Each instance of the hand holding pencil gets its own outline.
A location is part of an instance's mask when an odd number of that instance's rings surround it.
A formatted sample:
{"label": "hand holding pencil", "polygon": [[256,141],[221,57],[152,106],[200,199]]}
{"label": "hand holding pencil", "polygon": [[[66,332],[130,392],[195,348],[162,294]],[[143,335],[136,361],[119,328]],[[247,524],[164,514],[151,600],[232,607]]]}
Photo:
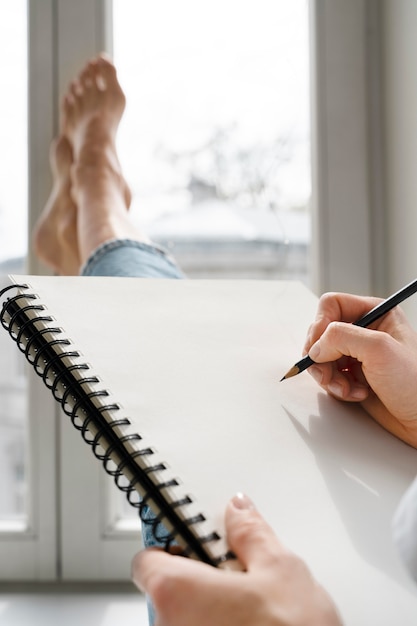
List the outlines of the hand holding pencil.
{"label": "hand holding pencil", "polygon": [[319,301],[317,315],[309,330],[304,350],[314,362],[307,370],[328,393],[341,400],[352,402],[360,402],[372,417],[390,432],[417,448],[417,334],[411,326],[401,308],[397,306],[374,322],[370,328],[359,326],[354,323],[379,304],[382,300],[340,293],[324,294]]}

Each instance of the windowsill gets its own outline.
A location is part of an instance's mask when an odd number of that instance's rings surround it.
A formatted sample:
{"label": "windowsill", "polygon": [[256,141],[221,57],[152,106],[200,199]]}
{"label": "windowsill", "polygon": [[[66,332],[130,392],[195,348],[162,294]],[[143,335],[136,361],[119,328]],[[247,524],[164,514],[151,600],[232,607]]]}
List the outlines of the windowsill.
{"label": "windowsill", "polygon": [[28,532],[28,526],[26,520],[0,520],[0,538],[4,534],[20,534]]}
{"label": "windowsill", "polygon": [[0,623],[9,624],[29,624],[33,626],[55,626],[59,624],[66,626],[76,624],[94,626],[113,626],[117,624],[147,624],[148,618],[146,600],[131,584],[93,584],[89,583],[35,584],[2,584],[0,588]]}

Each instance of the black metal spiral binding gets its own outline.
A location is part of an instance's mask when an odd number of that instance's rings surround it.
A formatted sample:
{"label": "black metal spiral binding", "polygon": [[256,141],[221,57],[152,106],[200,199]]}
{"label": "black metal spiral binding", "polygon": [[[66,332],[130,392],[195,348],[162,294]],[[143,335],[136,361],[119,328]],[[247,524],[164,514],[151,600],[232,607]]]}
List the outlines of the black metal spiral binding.
{"label": "black metal spiral binding", "polygon": [[[0,299],[11,289],[18,289],[24,292],[5,299],[0,312],[0,322],[45,384],[86,443],[90,446],[95,457],[102,462],[105,472],[114,478],[117,488],[125,493],[130,504],[137,509],[142,522],[150,524],[155,540],[164,544],[166,549],[180,537],[180,543],[185,544],[184,555],[194,554],[198,559],[215,566],[235,556],[229,553],[217,558],[212,557],[204,545],[219,540],[219,535],[215,532],[197,538],[192,531],[193,526],[205,521],[204,515],[200,513],[184,520],[176,511],[193,502],[188,494],[171,502],[168,508],[162,491],[180,485],[175,478],[162,481],[152,476],[166,471],[166,464],[158,462],[140,467],[137,460],[151,458],[155,451],[146,446],[129,452],[125,444],[139,442],[143,438],[138,434],[118,435],[115,431],[120,427],[130,426],[129,418],[113,419],[113,415],[121,409],[116,403],[103,404],[103,400],[110,395],[105,389],[91,389],[101,381],[95,376],[90,374],[89,364],[76,362],[81,356],[79,352],[71,349],[69,340],[63,336],[63,329],[51,325],[55,322],[42,304],[36,303],[37,295],[26,292],[28,285],[12,285],[0,291]],[[149,519],[149,506],[160,511]],[[64,362],[70,360],[70,365]]]}

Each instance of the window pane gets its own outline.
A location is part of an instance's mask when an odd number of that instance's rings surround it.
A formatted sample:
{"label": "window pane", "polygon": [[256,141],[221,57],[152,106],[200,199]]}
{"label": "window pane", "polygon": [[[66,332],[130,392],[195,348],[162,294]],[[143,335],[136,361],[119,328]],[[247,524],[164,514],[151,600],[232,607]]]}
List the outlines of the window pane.
{"label": "window pane", "polygon": [[[12,272],[22,272],[27,251],[27,29],[26,0],[0,0],[0,71],[2,79],[2,97],[0,101],[0,144],[3,148],[2,171],[0,190],[0,276]],[[27,524],[27,459],[26,440],[27,436],[26,407],[27,389],[22,358],[4,331],[0,331],[0,494],[0,530],[23,530]]]}
{"label": "window pane", "polygon": [[310,180],[308,41],[308,0],[253,0],[242,3],[238,0],[214,0],[209,3],[196,3],[191,0],[141,2],[137,0],[114,1],[114,55],[122,85],[127,95],[127,111],[120,130],[119,145],[122,164],[134,194],[132,213],[155,239],[170,247],[186,271],[194,276],[220,276],[300,278],[308,283],[307,257],[310,240],[310,217],[309,212]]}

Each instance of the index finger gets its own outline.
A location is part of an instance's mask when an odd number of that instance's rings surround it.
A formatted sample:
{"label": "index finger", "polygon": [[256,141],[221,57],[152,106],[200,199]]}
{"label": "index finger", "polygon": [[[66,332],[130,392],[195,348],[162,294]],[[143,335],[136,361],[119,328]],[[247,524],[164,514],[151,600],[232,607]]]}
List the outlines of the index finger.
{"label": "index finger", "polygon": [[304,353],[307,353],[311,347],[321,336],[331,322],[336,321],[348,322],[352,323],[358,320],[380,302],[381,298],[359,296],[347,293],[329,292],[322,295],[319,300],[317,311],[315,319],[310,327],[304,348]]}

